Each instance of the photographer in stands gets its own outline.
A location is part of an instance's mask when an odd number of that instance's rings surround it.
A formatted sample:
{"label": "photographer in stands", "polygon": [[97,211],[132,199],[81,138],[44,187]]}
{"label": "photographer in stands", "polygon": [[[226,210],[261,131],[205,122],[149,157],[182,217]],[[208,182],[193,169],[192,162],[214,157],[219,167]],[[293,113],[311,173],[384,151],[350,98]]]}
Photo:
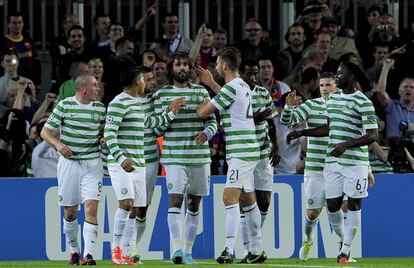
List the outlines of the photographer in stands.
{"label": "photographer in stands", "polygon": [[414,78],[404,78],[399,85],[399,99],[397,100],[391,99],[385,89],[386,87],[386,75],[394,63],[394,59],[386,59],[384,62],[383,72],[377,86],[378,88],[378,97],[382,107],[385,110],[387,122],[386,129],[386,136],[391,149],[389,159],[394,168],[394,172],[412,172],[412,169],[408,162],[405,151],[408,150],[409,154],[414,155],[414,149],[413,142],[414,132],[411,128],[412,124],[414,124]]}

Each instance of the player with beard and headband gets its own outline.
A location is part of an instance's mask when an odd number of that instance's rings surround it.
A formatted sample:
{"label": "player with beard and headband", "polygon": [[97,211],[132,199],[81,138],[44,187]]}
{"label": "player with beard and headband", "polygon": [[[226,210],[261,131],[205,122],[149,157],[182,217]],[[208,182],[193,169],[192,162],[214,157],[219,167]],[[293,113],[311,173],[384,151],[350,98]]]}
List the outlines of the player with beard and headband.
{"label": "player with beard and headband", "polygon": [[[179,97],[187,97],[187,105],[177,117],[167,128],[163,128],[164,136],[163,149],[160,162],[166,168],[166,179],[169,196],[168,223],[170,236],[174,251],[172,259],[175,264],[194,264],[192,257],[192,247],[195,240],[200,215],[199,208],[202,197],[209,194],[211,156],[208,142],[213,136],[217,130],[217,123],[214,115],[210,115],[204,120],[197,116],[197,106],[202,102],[210,99],[207,90],[202,86],[189,83],[193,64],[187,54],[178,53],[173,55],[168,65],[168,76],[171,84],[159,89],[154,95],[154,107],[156,114],[163,112],[170,102]],[[187,202],[187,207],[184,226],[184,241],[182,241],[182,232],[181,228],[182,222],[181,209],[185,193]]]}

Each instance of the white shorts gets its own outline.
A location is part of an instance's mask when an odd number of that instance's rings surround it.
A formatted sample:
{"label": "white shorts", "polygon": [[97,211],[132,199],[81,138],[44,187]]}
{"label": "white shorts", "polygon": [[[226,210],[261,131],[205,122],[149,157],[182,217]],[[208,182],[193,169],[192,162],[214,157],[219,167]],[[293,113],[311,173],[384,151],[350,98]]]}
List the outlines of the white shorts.
{"label": "white shorts", "polygon": [[158,173],[159,164],[158,161],[157,162],[149,163],[146,166],[146,205],[150,205],[151,203],[152,197],[154,192],[154,188],[155,186]]}
{"label": "white shorts", "polygon": [[238,188],[243,189],[244,192],[254,192],[254,171],[257,165],[258,161],[244,161],[236,158],[232,158],[227,161],[228,165],[228,169],[226,183],[225,188]]}
{"label": "white shorts", "polygon": [[254,175],[254,186],[255,190],[266,191],[272,191],[273,185],[274,168],[271,166],[270,161],[269,159],[263,159],[258,162],[257,161],[257,166],[255,168],[253,173]]}
{"label": "white shorts", "polygon": [[134,199],[133,207],[142,207],[146,206],[146,198],[145,167],[135,167],[135,170],[129,173],[124,170],[119,164],[108,164],[108,169],[110,176],[112,185],[118,200],[119,201],[127,199]]}
{"label": "white shorts", "polygon": [[86,200],[99,200],[101,195],[102,187],[103,167],[101,159],[85,160],[70,160],[61,156],[58,161],[57,171],[59,202],[59,206],[73,206],[82,203]]}
{"label": "white shorts", "polygon": [[351,198],[357,199],[366,197],[368,194],[367,190],[368,184],[368,166],[363,165],[351,166],[342,166],[336,163],[325,164],[324,173],[325,189],[325,193],[326,199],[330,199],[346,195]]}
{"label": "white shorts", "polygon": [[202,166],[192,166],[170,165],[165,165],[166,177],[167,188],[169,194],[183,194],[188,193],[197,196],[205,196],[209,195],[210,187],[210,166],[211,165],[207,164]]}
{"label": "white shorts", "polygon": [[305,171],[304,178],[305,203],[305,207],[308,209],[317,209],[322,208],[326,204],[325,200],[325,196],[324,181],[323,172],[311,172]]}

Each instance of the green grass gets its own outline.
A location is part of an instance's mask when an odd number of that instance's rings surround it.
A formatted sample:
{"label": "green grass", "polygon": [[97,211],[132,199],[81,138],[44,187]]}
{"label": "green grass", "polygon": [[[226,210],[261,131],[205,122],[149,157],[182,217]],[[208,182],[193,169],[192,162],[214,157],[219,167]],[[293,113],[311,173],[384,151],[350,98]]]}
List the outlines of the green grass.
{"label": "green grass", "polygon": [[[385,267],[383,268],[393,267],[397,268],[404,267],[414,267],[414,258],[364,258],[360,259],[358,258],[356,263],[342,264],[338,264],[335,259],[311,259],[306,262],[299,261],[298,259],[273,259],[267,260],[265,264],[253,265],[234,264],[230,265],[219,265],[213,260],[198,260],[199,264],[193,266],[198,268],[213,267],[241,267],[245,266],[266,267],[285,267],[289,268],[296,267],[322,268],[327,267],[370,267],[374,268]],[[7,267],[68,267],[67,261],[0,261],[0,266]],[[185,265],[173,265],[171,261],[144,261],[144,265],[140,265],[137,267],[148,267],[152,268],[171,267],[182,267]],[[108,261],[97,261],[97,265],[100,267],[114,267],[111,261]]]}

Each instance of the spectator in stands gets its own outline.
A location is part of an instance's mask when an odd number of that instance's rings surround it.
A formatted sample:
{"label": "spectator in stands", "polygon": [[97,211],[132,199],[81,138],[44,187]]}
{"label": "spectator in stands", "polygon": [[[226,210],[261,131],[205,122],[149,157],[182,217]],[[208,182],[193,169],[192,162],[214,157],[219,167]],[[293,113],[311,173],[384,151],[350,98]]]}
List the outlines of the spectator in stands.
{"label": "spectator in stands", "polygon": [[325,57],[324,53],[318,49],[314,48],[309,50],[304,57],[297,65],[293,71],[292,74],[287,77],[283,80],[291,89],[295,89],[298,83],[300,83],[302,74],[304,70],[310,67],[311,67],[315,68],[319,73],[322,69],[322,67],[324,63]]}
{"label": "spectator in stands", "polygon": [[213,45],[213,31],[208,25],[204,24],[199,28],[199,30],[195,40],[194,44],[189,53],[190,58],[194,61],[197,66],[200,66],[205,69],[209,66],[208,65],[212,58],[216,56],[217,52]]}
{"label": "spectator in stands", "polygon": [[[2,65],[5,71],[4,76],[0,77],[0,103],[6,103],[9,94],[16,95],[16,93],[11,93],[11,91],[16,90],[19,79],[23,79],[27,82],[27,87],[24,93],[24,108],[23,110],[24,118],[30,121],[33,115],[34,110],[38,103],[37,98],[36,89],[32,81],[29,79],[20,75],[18,72],[19,62],[17,55],[11,52],[6,52],[2,57],[1,65]],[[4,108],[10,109],[13,105],[13,101],[7,106],[1,106],[0,111],[1,114],[5,112]]]}
{"label": "spectator in stands", "polygon": [[302,12],[298,17],[296,21],[297,23],[301,23],[304,29],[306,38],[305,48],[314,42],[315,34],[320,30],[322,19],[326,16],[330,14],[329,8],[327,9],[329,14],[324,14],[326,8],[321,5],[316,1],[308,1],[305,7]]}
{"label": "spectator in stands", "polygon": [[310,99],[313,99],[320,96],[318,91],[319,87],[319,81],[320,77],[319,73],[315,68],[311,67],[309,67],[304,70],[300,78],[300,80],[297,84],[295,88],[292,88],[296,91],[296,95],[301,97],[303,102]]}
{"label": "spectator in stands", "polygon": [[78,20],[76,16],[72,14],[65,14],[62,18],[61,22],[62,30],[58,36],[54,38],[50,44],[50,48],[49,52],[52,59],[52,73],[51,77],[52,77],[54,83],[57,81],[61,81],[57,71],[57,66],[61,64],[62,56],[69,52],[71,47],[69,43],[69,31],[74,25],[78,25]]}
{"label": "spectator in stands", "polygon": [[326,32],[331,36],[331,42],[332,46],[331,50],[329,54],[333,59],[338,60],[344,54],[348,52],[352,52],[357,55],[359,54],[356,48],[354,40],[346,37],[341,37],[337,35],[340,29],[340,25],[335,18],[326,18],[322,23],[321,27],[321,31]]}
{"label": "spectator in stands", "polygon": [[109,41],[109,45],[105,46],[99,48],[98,51],[99,56],[104,62],[110,59],[110,57],[115,55],[116,51],[115,46],[116,48],[116,41],[123,37],[124,37],[124,29],[121,23],[117,22],[112,24],[109,27],[109,35],[108,33]]}
{"label": "spectator in stands", "polygon": [[165,19],[163,23],[162,22],[162,26],[164,29],[164,33],[163,38],[168,40],[170,42],[169,49],[172,55],[176,52],[184,52],[188,53],[193,45],[193,41],[186,37],[182,36],[179,32],[179,22],[178,17],[176,14],[170,13],[165,14]]}
{"label": "spectator in stands", "polygon": [[[20,75],[19,75],[18,71],[19,67],[19,59],[15,53],[11,52],[6,52],[1,58],[1,65],[4,69],[4,75],[0,77],[0,102],[4,102],[9,92],[17,87],[17,81],[22,78],[26,79],[30,85],[33,85],[33,82],[29,79]],[[35,86],[31,86],[27,93],[27,101],[26,106],[31,106],[31,104],[37,102]]]}
{"label": "spectator in stands", "polygon": [[262,41],[261,37],[262,31],[262,27],[257,19],[251,18],[246,23],[244,27],[244,31],[245,39],[235,44],[234,46],[239,49],[242,59],[251,59],[257,61],[260,57],[265,55],[271,57],[273,53],[270,48],[266,43]]}
{"label": "spectator in stands", "polygon": [[94,41],[93,41],[91,45],[95,50],[100,47],[107,46],[109,45],[110,41],[108,34],[109,34],[109,28],[111,24],[111,20],[109,15],[107,14],[97,14],[94,19],[94,23],[96,31],[96,37]]}
{"label": "spectator in stands", "polygon": [[259,84],[268,90],[276,108],[280,113],[282,108],[282,96],[286,93],[290,92],[291,90],[288,85],[283,82],[276,80],[273,76],[274,69],[272,63],[270,59],[266,57],[261,57],[258,62],[259,68],[258,80]]}
{"label": "spectator in stands", "polygon": [[88,64],[84,62],[80,61],[74,61],[76,62],[72,62],[71,67],[70,65],[69,76],[72,78],[67,80],[59,87],[58,101],[64,100],[65,98],[74,96],[76,92],[75,80],[80,76],[83,75],[87,74],[89,70]]}
{"label": "spectator in stands", "polygon": [[136,22],[135,27],[135,31],[139,32],[140,31],[141,31],[151,18],[157,15],[157,12],[155,8],[155,4],[151,6],[147,9],[147,10],[143,17],[138,21]]}
{"label": "spectator in stands", "polygon": [[141,65],[151,68],[154,63],[156,62],[157,58],[157,54],[152,50],[146,49],[148,50],[145,50],[141,53],[139,63],[140,61]]}
{"label": "spectator in stands", "polygon": [[374,59],[374,65],[378,63],[383,59],[385,55],[389,53],[389,45],[386,43],[379,43],[374,45],[374,49],[372,54]]}
{"label": "spectator in stands", "polygon": [[152,41],[149,47],[149,49],[155,51],[157,55],[158,58],[166,62],[167,62],[171,54],[169,48],[169,41],[163,38],[159,38],[153,41]]}
{"label": "spectator in stands", "polygon": [[292,71],[298,63],[302,57],[302,54],[304,50],[304,44],[306,39],[305,32],[304,28],[298,23],[294,23],[289,27],[287,32],[284,37],[289,46],[282,50],[277,54],[276,61],[276,79],[282,80],[288,76]]}
{"label": "spectator in stands", "polygon": [[94,76],[98,83],[98,85],[100,89],[98,100],[99,101],[101,101],[103,98],[105,90],[104,84],[102,81],[103,74],[104,72],[104,68],[102,60],[98,58],[92,58],[88,63],[88,73],[93,76]]}
{"label": "spectator in stands", "polygon": [[324,32],[320,32],[317,36],[315,42],[314,47],[320,50],[324,53],[325,57],[325,60],[321,70],[322,74],[324,72],[336,72],[340,62],[332,58],[329,54],[331,50],[332,46],[331,41],[331,37],[328,33]]}
{"label": "spectator in stands", "polygon": [[14,93],[14,100],[10,98],[9,102],[13,101],[12,107],[5,112],[1,117],[0,122],[0,159],[2,168],[1,169],[1,176],[12,176],[10,177],[26,175],[26,170],[21,169],[21,159],[24,154],[24,150],[23,150],[26,138],[26,121],[23,112],[24,106],[25,90],[27,86],[27,79],[20,79],[17,84],[17,89],[10,91],[9,96]]}
{"label": "spectator in stands", "polygon": [[[414,78],[404,78],[400,83],[398,92],[399,94],[399,100],[391,99],[385,89],[386,87],[386,76],[381,80],[380,80],[377,86],[378,87],[379,99],[383,108],[385,111],[387,116],[386,131],[386,137],[388,138],[397,136],[401,138],[401,134],[399,126],[401,121],[405,121],[409,123],[414,123]],[[394,59],[386,59],[384,62],[383,72],[387,73],[394,64]]]}
{"label": "spectator in stands", "polygon": [[32,40],[23,34],[24,22],[22,13],[16,12],[10,12],[7,17],[8,29],[8,33],[0,42],[0,50],[13,52],[18,55],[19,60],[20,58],[19,70],[19,74],[32,80],[35,85],[39,85],[41,81],[40,77],[41,73],[41,69],[39,57],[37,50]]}
{"label": "spectator in stands", "polygon": [[134,53],[134,41],[125,37],[121,37],[116,43],[116,55],[112,56],[108,60],[104,62],[105,70],[102,81],[105,83],[106,91],[102,101],[107,106],[111,100],[123,90],[120,80],[120,73],[125,70],[129,68],[136,67],[137,65],[133,59]]}
{"label": "spectator in stands", "polygon": [[224,29],[220,27],[218,28],[217,28],[213,35],[213,44],[212,44],[215,49],[218,50],[227,46],[228,44],[227,31]]}
{"label": "spectator in stands", "polygon": [[69,52],[62,56],[62,60],[58,67],[59,77],[64,80],[58,82],[59,85],[66,80],[70,79],[69,72],[70,67],[73,62],[77,62],[81,61],[83,62],[87,62],[94,57],[95,53],[86,46],[86,37],[83,26],[78,25],[74,25],[69,31],[69,41],[71,48]]}
{"label": "spectator in stands", "polygon": [[155,84],[156,88],[159,88],[168,84],[169,84],[169,82],[167,76],[167,64],[165,61],[159,60],[155,62],[152,67],[156,85]]}

